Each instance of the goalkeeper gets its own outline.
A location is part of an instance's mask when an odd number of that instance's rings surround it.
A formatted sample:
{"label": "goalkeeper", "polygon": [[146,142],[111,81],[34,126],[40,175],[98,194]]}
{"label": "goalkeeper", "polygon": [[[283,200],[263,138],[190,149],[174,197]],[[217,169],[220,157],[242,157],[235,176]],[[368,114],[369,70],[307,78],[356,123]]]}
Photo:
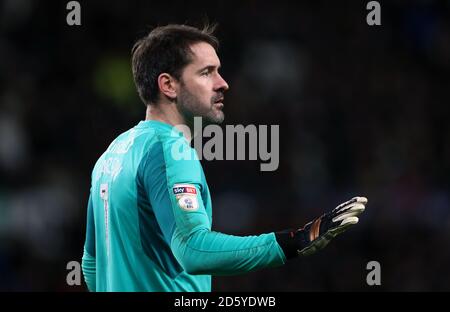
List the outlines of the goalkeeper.
{"label": "goalkeeper", "polygon": [[[90,291],[211,291],[211,276],[240,274],[264,268],[280,266],[289,259],[313,253],[327,245],[331,239],[358,222],[358,215],[364,211],[367,198],[355,197],[298,229],[267,233],[255,236],[234,236],[212,231],[212,206],[210,194],[203,170],[195,152],[190,146],[187,134],[178,130],[174,125],[183,125],[192,128],[194,116],[199,116],[210,123],[220,123],[224,120],[223,107],[224,93],[229,87],[219,73],[220,63],[217,53],[218,42],[212,33],[213,29],[209,27],[202,29],[181,25],[170,25],[156,28],[135,44],[132,54],[132,66],[135,83],[140,96],[147,108],[146,119],[117,137],[99,159],[94,167],[88,204],[86,237],[82,261],[82,267],[85,280]],[[174,146],[192,156],[180,160],[173,155]]]}

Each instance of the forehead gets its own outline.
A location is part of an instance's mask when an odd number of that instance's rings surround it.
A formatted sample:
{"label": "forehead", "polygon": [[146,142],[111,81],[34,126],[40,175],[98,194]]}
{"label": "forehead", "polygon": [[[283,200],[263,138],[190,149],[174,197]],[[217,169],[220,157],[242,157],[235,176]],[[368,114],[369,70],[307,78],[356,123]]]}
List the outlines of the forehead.
{"label": "forehead", "polygon": [[198,66],[220,66],[220,61],[215,50],[210,44],[204,42],[200,42],[192,45],[190,47],[193,54],[192,57],[192,61],[191,65]]}

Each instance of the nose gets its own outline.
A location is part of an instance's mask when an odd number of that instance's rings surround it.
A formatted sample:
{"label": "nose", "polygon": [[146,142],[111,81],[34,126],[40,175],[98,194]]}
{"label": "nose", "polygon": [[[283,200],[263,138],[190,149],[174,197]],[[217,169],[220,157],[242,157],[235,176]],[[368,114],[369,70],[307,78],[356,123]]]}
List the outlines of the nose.
{"label": "nose", "polygon": [[218,79],[216,85],[216,90],[220,90],[227,91],[229,89],[229,85],[228,84],[219,73],[218,75]]}

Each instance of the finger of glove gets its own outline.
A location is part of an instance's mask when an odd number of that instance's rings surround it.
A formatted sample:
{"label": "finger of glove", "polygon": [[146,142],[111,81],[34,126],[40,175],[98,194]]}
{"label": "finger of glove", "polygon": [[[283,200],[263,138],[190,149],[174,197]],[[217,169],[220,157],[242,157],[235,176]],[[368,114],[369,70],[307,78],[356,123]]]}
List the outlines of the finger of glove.
{"label": "finger of glove", "polygon": [[355,197],[351,199],[343,203],[342,203],[333,209],[333,211],[336,211],[353,203],[356,202],[356,197]]}
{"label": "finger of glove", "polygon": [[340,225],[334,228],[329,230],[329,234],[330,233],[334,236],[338,235],[346,231],[347,229],[356,224],[359,222],[359,218],[355,216],[350,216],[352,217],[348,217],[341,222]]}
{"label": "finger of glove", "polygon": [[340,211],[339,214],[332,219],[333,222],[337,222],[342,220],[348,217],[356,216],[360,214],[365,210],[365,206],[362,204],[352,204],[354,205],[350,206],[347,208]]}
{"label": "finger of glove", "polygon": [[334,212],[333,214],[334,216],[338,216],[351,211],[359,211],[360,213],[364,211],[365,207],[365,205],[360,203],[355,203],[348,206],[344,207],[339,210]]}
{"label": "finger of glove", "polygon": [[355,216],[350,216],[352,217],[345,218],[341,223],[340,227],[344,227],[347,228],[358,223],[359,222],[359,218]]}
{"label": "finger of glove", "polygon": [[365,197],[354,197],[356,198],[356,202],[359,203],[363,203],[361,204],[366,205],[368,203],[368,199]]}
{"label": "finger of glove", "polygon": [[360,203],[364,205],[367,204],[368,200],[366,197],[355,197],[350,200],[343,203],[337,206],[333,211],[337,211],[341,210],[350,205],[354,203]]}

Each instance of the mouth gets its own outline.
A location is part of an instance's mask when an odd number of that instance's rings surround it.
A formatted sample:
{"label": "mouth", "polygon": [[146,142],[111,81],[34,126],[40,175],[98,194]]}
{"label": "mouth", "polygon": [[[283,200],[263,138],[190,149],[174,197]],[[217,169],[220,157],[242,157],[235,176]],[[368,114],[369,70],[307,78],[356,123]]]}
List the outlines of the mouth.
{"label": "mouth", "polygon": [[220,98],[215,101],[214,102],[213,104],[220,107],[222,107],[225,105],[223,104],[224,98],[222,97]]}

